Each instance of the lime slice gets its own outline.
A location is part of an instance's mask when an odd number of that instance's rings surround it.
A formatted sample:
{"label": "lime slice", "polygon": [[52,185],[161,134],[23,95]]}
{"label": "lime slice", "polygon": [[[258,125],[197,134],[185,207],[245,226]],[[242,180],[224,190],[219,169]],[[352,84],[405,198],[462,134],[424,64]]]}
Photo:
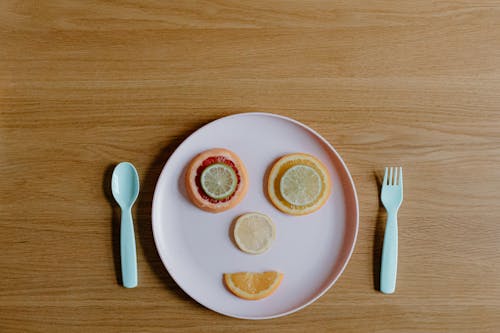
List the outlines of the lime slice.
{"label": "lime slice", "polygon": [[225,164],[221,163],[216,163],[209,166],[202,172],[201,177],[201,185],[204,192],[210,197],[218,200],[223,199],[228,197],[235,192],[237,185],[237,177],[235,171],[229,166]]}
{"label": "lime slice", "polygon": [[320,196],[322,189],[322,182],[321,177],[315,169],[309,166],[301,164],[299,164],[287,169],[280,180],[280,192],[283,198],[290,204],[298,206],[305,206],[314,203]]}
{"label": "lime slice", "polygon": [[236,221],[234,229],[234,238],[239,248],[246,253],[255,254],[259,254],[264,252],[269,249],[275,238],[276,233],[274,224],[268,216],[260,213],[248,213],[239,217]]}

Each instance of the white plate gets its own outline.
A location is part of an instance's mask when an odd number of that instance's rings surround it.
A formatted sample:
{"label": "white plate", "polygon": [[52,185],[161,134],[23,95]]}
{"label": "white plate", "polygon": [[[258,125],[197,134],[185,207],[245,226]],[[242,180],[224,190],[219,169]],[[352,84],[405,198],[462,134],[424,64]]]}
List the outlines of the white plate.
{"label": "white plate", "polygon": [[[171,156],[164,167],[157,183],[153,199],[152,218],[154,238],[160,256],[170,275],[183,290],[199,303],[212,310],[228,316],[249,319],[266,319],[290,314],[312,303],[329,289],[342,273],[354,249],[358,227],[358,204],[355,188],[347,167],[332,146],[315,131],[292,119],[267,113],[245,113],[222,118],[205,125],[186,139]],[[274,160],[286,153],[303,152],[317,156],[328,168],[333,184],[332,194],[325,205],[318,211],[309,215],[296,217],[281,213],[266,198],[263,185],[266,172]],[[200,152],[215,147],[223,147],[236,152],[247,167],[250,185],[247,195],[239,205],[225,212],[214,214],[200,210],[190,202],[185,192],[184,181],[185,168],[191,159]],[[260,255],[245,254],[234,245],[229,235],[230,226],[235,218],[241,214],[253,211],[261,212],[271,217],[276,226],[276,239],[269,251]],[[285,274],[281,285],[273,295],[258,301],[249,301],[238,298],[225,289],[221,276],[224,272],[261,271],[277,270]]]}

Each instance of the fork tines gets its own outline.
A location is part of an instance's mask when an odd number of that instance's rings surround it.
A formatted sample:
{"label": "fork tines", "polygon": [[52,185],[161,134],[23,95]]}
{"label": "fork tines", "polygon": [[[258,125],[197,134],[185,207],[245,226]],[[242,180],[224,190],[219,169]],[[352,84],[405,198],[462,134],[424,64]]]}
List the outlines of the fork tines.
{"label": "fork tines", "polygon": [[397,186],[402,185],[403,181],[402,174],[402,167],[386,167],[383,181],[382,185],[385,186]]}

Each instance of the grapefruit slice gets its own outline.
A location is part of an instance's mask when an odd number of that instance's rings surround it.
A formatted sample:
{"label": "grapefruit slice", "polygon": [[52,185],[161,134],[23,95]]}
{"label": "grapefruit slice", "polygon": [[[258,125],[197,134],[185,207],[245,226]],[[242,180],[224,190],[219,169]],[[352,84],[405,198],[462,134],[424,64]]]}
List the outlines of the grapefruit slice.
{"label": "grapefruit slice", "polygon": [[227,210],[237,205],[244,197],[248,189],[248,178],[246,169],[240,158],[233,152],[229,150],[221,148],[215,148],[203,152],[194,157],[187,167],[185,177],[186,191],[191,201],[199,208],[209,212],[216,213]]}

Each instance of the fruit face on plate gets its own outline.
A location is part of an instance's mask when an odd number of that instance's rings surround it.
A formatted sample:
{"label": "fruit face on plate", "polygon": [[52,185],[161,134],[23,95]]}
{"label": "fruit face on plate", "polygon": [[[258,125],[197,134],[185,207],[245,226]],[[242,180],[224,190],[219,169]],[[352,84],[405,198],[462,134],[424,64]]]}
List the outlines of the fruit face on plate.
{"label": "fruit face on plate", "polygon": [[[246,169],[239,157],[233,152],[226,149],[217,148],[208,150],[197,155],[190,163],[187,168],[185,179],[187,193],[192,202],[198,207],[206,211],[214,213],[225,211],[237,205],[246,194],[248,186],[248,178]],[[331,182],[326,167],[316,158],[307,154],[297,153],[283,156],[272,165],[267,182],[267,189],[269,198],[273,205],[281,211],[291,215],[302,215],[312,213],[324,205],[331,192]],[[254,255],[261,254],[269,250],[276,236],[276,229],[272,220],[265,214],[253,212],[244,214],[237,218],[234,224],[233,236],[237,247],[243,252]],[[224,284],[230,292],[239,297],[248,300],[257,300],[270,296],[279,286],[283,278],[283,274],[277,271],[247,272],[223,273]]]}

